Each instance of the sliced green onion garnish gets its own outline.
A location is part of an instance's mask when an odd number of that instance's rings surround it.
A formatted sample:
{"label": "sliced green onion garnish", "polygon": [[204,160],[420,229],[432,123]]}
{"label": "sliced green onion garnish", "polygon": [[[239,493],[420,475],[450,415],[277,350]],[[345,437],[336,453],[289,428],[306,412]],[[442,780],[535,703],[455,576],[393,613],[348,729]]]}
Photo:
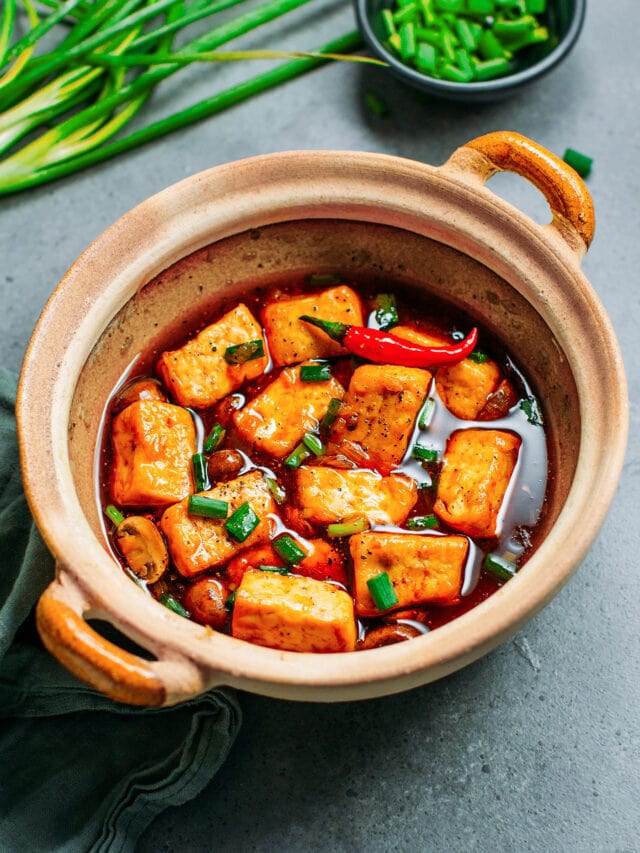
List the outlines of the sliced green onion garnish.
{"label": "sliced green onion garnish", "polygon": [[209,485],[206,456],[202,453],[197,453],[192,456],[192,466],[195,483],[195,491],[198,492],[204,491],[209,488]]}
{"label": "sliced green onion garnish", "polygon": [[272,546],[277,553],[289,564],[297,564],[307,556],[305,552],[290,535],[285,534],[272,541]]}
{"label": "sliced green onion garnish", "polygon": [[260,565],[256,567],[261,571],[276,573],[283,575],[287,575],[291,573],[288,567],[284,567],[268,565]]}
{"label": "sliced green onion garnish", "polygon": [[125,519],[124,515],[113,505],[111,504],[104,508],[105,513],[116,526],[120,524]]}
{"label": "sliced green onion garnish", "polygon": [[264,356],[264,344],[262,339],[258,339],[251,341],[245,342],[227,347],[224,354],[225,360],[230,364],[243,364],[247,362]]}
{"label": "sliced green onion garnish", "polygon": [[487,362],[489,358],[487,354],[479,350],[473,350],[468,357],[468,358],[476,363],[482,363]]}
{"label": "sliced green onion garnish", "polygon": [[234,606],[236,595],[236,590],[233,590],[227,598],[225,604],[226,609],[231,610]]}
{"label": "sliced green onion garnish", "polygon": [[399,320],[395,299],[392,294],[384,293],[376,296],[374,301],[375,307],[375,315],[376,321],[380,329],[386,330],[398,324]]}
{"label": "sliced green onion garnish", "polygon": [[203,448],[204,452],[208,454],[211,453],[221,445],[225,437],[226,431],[222,424],[216,423],[212,428],[204,443]]}
{"label": "sliced green onion garnish", "polygon": [[259,518],[249,504],[245,502],[231,515],[225,523],[225,527],[230,536],[239,542],[244,542],[261,522]]}
{"label": "sliced green onion garnish", "polygon": [[337,414],[342,405],[342,400],[338,398],[331,398],[327,411],[320,424],[320,431],[324,433],[328,431],[334,422],[337,416]]}
{"label": "sliced green onion garnish", "polygon": [[416,530],[432,529],[438,527],[438,518],[434,514],[410,518],[406,522],[407,529]]}
{"label": "sliced green onion garnish", "polygon": [[423,461],[430,462],[437,462],[439,454],[438,450],[431,448],[424,447],[423,445],[417,444],[412,448],[412,456]]}
{"label": "sliced green onion garnish", "polygon": [[484,564],[485,570],[493,577],[500,582],[504,582],[510,579],[515,575],[517,568],[514,563],[499,556],[494,554],[490,554],[485,557]]}
{"label": "sliced green onion garnish", "polygon": [[190,614],[177,600],[174,596],[168,593],[165,593],[160,596],[159,600],[163,605],[177,614],[185,618],[190,618]]}
{"label": "sliced green onion garnish", "polygon": [[418,420],[418,425],[421,430],[425,430],[429,428],[434,416],[436,407],[436,402],[434,398],[429,397],[426,400],[420,413]]}
{"label": "sliced green onion garnish", "polygon": [[590,173],[593,161],[591,158],[571,148],[567,148],[564,153],[563,160],[569,165],[582,177],[587,177]]}
{"label": "sliced green onion garnish", "polygon": [[322,455],[325,450],[323,443],[317,436],[311,433],[305,433],[302,440],[304,445],[314,454],[318,456]]}
{"label": "sliced green onion garnish", "polygon": [[275,478],[271,477],[265,477],[267,486],[273,498],[277,504],[282,504],[286,499],[286,493],[284,488],[279,484]]}
{"label": "sliced green onion garnish", "polygon": [[331,378],[330,367],[329,363],[318,363],[316,364],[306,364],[301,366],[300,371],[300,379],[305,382],[314,382],[327,381]]}
{"label": "sliced green onion garnish", "polygon": [[367,586],[376,606],[379,611],[384,611],[398,604],[399,600],[387,572],[383,572],[367,581]]}
{"label": "sliced green onion garnish", "polygon": [[310,450],[303,444],[299,444],[292,452],[289,456],[285,458],[284,463],[287,467],[293,468],[297,468],[307,459],[312,455]]}
{"label": "sliced green onion garnish", "polygon": [[327,534],[331,537],[343,537],[352,535],[363,532],[369,528],[369,521],[364,516],[351,521],[338,523],[332,523],[327,526]]}
{"label": "sliced green onion garnish", "polygon": [[531,396],[527,396],[520,401],[520,407],[525,414],[530,424],[538,426],[542,426],[544,422],[542,414],[539,409],[538,404],[535,398]]}
{"label": "sliced green onion garnish", "polygon": [[225,501],[200,495],[190,495],[188,499],[188,514],[212,518],[221,519],[227,518],[229,504]]}
{"label": "sliced green onion garnish", "polygon": [[328,286],[340,284],[342,280],[340,276],[334,273],[312,273],[307,276],[307,283],[319,286]]}

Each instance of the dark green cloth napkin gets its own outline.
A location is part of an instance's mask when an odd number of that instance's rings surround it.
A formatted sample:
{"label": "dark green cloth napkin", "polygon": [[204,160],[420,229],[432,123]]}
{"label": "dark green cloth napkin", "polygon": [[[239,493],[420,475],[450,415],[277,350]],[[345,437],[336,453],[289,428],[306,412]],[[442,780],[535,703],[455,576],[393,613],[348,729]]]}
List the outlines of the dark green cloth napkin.
{"label": "dark green cloth napkin", "polygon": [[16,377],[0,369],[0,849],[3,853],[53,851],[132,851],[140,834],[161,810],[189,801],[210,781],[227,755],[240,725],[240,712],[233,691],[216,690],[172,708],[156,710],[140,709],[115,703],[81,683],[63,669],[41,646],[34,628],[32,610],[40,594],[53,577],[53,562],[30,516],[21,486],[14,416]]}

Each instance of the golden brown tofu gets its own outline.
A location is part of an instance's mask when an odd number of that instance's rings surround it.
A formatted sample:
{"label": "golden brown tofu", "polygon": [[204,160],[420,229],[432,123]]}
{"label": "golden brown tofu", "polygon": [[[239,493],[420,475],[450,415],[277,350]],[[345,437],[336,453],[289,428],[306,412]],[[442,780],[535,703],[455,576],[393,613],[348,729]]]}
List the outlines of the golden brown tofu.
{"label": "golden brown tofu", "polygon": [[327,411],[331,397],[342,398],[345,390],[336,379],[318,382],[307,382],[300,379],[300,366],[285,368],[276,379],[246,406],[233,416],[234,423],[243,439],[252,446],[277,458],[282,458],[291,452],[306,432],[314,432]]}
{"label": "golden brown tofu", "polygon": [[217,322],[207,327],[194,338],[178,350],[164,352],[158,362],[157,369],[162,379],[180,405],[201,408],[210,406],[241,386],[244,382],[260,376],[266,369],[268,362],[267,356],[252,359],[240,364],[229,364],[224,357],[227,347],[260,339],[264,341],[261,327],[246,306],[241,303]]}
{"label": "golden brown tofu", "polygon": [[366,617],[379,615],[378,611],[366,582],[385,571],[388,575],[399,602],[392,609],[406,608],[421,604],[453,604],[459,599],[470,541],[464,536],[452,535],[445,536],[378,532],[373,531],[350,537],[350,549],[354,566],[354,595],[358,615]]}
{"label": "golden brown tofu", "polygon": [[502,372],[496,362],[491,360],[477,363],[468,358],[453,366],[439,368],[436,374],[436,385],[440,398],[448,410],[457,417],[463,420],[476,420],[486,404],[488,397],[496,390],[502,379]]}
{"label": "golden brown tofu", "polygon": [[453,432],[447,442],[442,468],[438,481],[437,496],[434,506],[434,511],[440,519],[455,529],[474,537],[482,538],[496,536],[498,517],[518,456],[521,440],[518,435],[506,431],[477,428],[472,428]]}
{"label": "golden brown tofu", "polygon": [[262,472],[252,471],[234,480],[222,483],[209,490],[198,494],[229,502],[229,516],[246,501],[261,521],[245,541],[240,543],[227,533],[224,519],[214,519],[188,514],[188,498],[168,508],[161,517],[160,526],[167,541],[170,553],[177,568],[183,576],[189,577],[209,568],[220,566],[244,549],[269,541],[275,530],[277,509]]}
{"label": "golden brown tofu", "polygon": [[365,516],[371,523],[400,525],[404,522],[417,500],[417,486],[414,480],[403,475],[393,474],[385,477],[375,472],[363,470],[337,469],[320,466],[301,466],[296,473],[296,485],[298,502],[304,515],[309,521],[320,524],[339,522],[351,516]]}
{"label": "golden brown tofu", "polygon": [[351,288],[341,285],[310,296],[301,296],[279,300],[268,305],[263,312],[263,320],[269,343],[270,352],[275,366],[282,366],[296,363],[315,358],[325,358],[343,354],[347,351],[338,343],[329,338],[323,331],[299,320],[300,315],[311,315],[327,320],[341,322],[352,325],[363,325],[362,305],[358,296]]}
{"label": "golden brown tofu", "polygon": [[178,406],[158,400],[140,400],[131,404],[114,417],[111,428],[113,452],[111,495],[114,502],[122,506],[161,506],[179,501],[193,490],[191,459],[196,450],[196,435],[192,418],[188,411]]}
{"label": "golden brown tofu", "polygon": [[343,439],[359,444],[369,457],[372,466],[384,473],[389,473],[402,461],[412,434],[416,418],[426,398],[432,379],[430,371],[421,369],[387,365],[368,364],[358,367],[353,373],[349,387],[330,434],[330,440],[338,446]]}
{"label": "golden brown tofu", "polygon": [[331,584],[310,578],[249,569],[244,575],[235,597],[232,624],[232,635],[237,638],[277,649],[300,652],[346,652],[355,650],[357,634],[353,603],[351,595]]}

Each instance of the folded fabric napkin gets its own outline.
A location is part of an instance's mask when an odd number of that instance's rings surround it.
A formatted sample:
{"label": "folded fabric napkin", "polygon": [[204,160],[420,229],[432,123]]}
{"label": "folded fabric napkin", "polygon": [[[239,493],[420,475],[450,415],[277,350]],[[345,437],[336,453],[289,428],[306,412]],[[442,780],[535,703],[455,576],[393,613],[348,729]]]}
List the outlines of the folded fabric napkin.
{"label": "folded fabric napkin", "polygon": [[120,853],[133,850],[140,834],[160,811],[186,802],[202,790],[223,763],[240,726],[240,711],[232,690],[215,690],[169,709],[143,709],[117,704],[73,678],[42,648],[31,615],[39,596],[53,577],[53,562],[30,516],[20,480],[14,413],[16,377],[0,368],[0,849],[3,853],[47,851],[106,851]]}

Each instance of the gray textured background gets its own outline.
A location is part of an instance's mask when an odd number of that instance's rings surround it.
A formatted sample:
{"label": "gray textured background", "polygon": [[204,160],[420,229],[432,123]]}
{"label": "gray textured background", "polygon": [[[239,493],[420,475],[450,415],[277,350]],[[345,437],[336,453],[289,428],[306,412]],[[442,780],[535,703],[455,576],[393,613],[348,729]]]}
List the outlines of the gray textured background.
{"label": "gray textured background", "polygon": [[[640,850],[640,808],[638,803],[639,701],[638,577],[640,482],[638,407],[640,298],[638,294],[640,153],[638,30],[640,10],[637,0],[592,0],[579,44],[563,66],[515,99],[480,107],[446,104],[409,91],[379,69],[343,65],[326,67],[182,133],[57,184],[0,201],[0,363],[18,369],[32,327],[51,289],[81,250],[111,222],[147,196],[193,172],[240,157],[283,149],[342,148],[395,153],[437,165],[467,139],[494,129],[515,129],[560,154],[570,145],[595,158],[588,184],[597,210],[597,237],[582,267],[607,308],[623,348],[632,401],[630,446],[618,496],[596,543],[577,575],[547,608],[509,642],[484,659],[443,681],[399,696],[363,703],[319,706],[240,696],[246,720],[232,754],[214,782],[193,803],[161,815],[145,834],[139,851],[278,850],[615,851],[623,853]],[[350,6],[318,0],[310,11],[300,10],[269,44],[307,49],[353,26]],[[229,67],[192,72],[188,83],[173,81],[156,96],[151,112],[158,116],[203,97],[245,71]],[[543,222],[547,207],[524,180],[500,175],[489,186]],[[362,102],[366,91],[378,92],[392,108],[386,120],[369,115]]]}

